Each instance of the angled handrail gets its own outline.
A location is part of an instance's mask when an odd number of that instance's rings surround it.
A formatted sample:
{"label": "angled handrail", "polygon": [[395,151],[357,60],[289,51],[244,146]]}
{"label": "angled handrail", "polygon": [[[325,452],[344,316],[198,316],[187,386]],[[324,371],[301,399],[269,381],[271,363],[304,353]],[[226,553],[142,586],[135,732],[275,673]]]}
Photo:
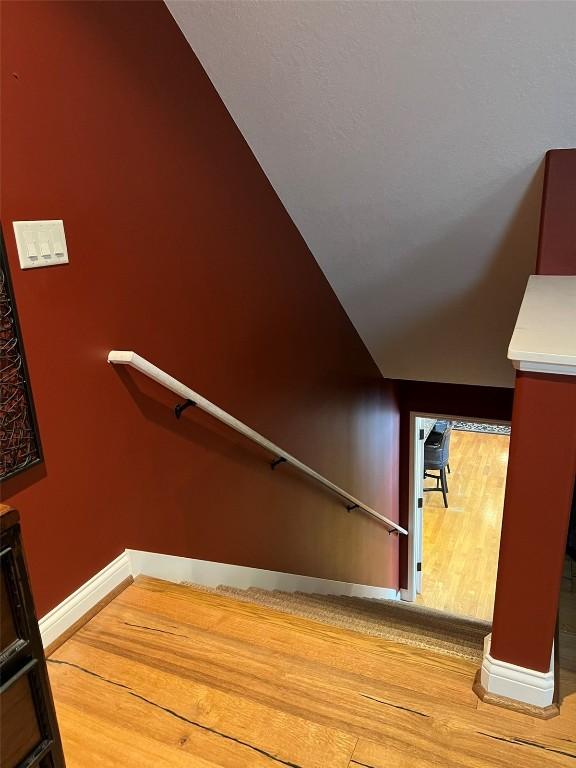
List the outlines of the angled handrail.
{"label": "angled handrail", "polygon": [[119,351],[113,350],[108,353],[108,363],[127,365],[137,370],[184,399],[186,404],[176,407],[176,415],[179,416],[182,410],[189,405],[193,405],[206,412],[270,452],[275,458],[271,464],[272,468],[285,461],[317,481],[347,501],[347,511],[357,510],[367,514],[386,525],[390,533],[407,535],[407,530],[390,520],[339,487],[267,439],[156,366],[132,351]]}

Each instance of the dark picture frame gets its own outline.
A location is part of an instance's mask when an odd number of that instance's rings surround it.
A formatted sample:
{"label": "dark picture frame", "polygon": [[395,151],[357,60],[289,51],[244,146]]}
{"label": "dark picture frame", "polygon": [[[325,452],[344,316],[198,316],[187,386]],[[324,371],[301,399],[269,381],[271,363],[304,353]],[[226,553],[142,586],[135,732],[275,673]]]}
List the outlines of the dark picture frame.
{"label": "dark picture frame", "polygon": [[20,327],[15,302],[3,232],[0,225],[0,481],[4,481],[40,463],[43,459],[42,451]]}

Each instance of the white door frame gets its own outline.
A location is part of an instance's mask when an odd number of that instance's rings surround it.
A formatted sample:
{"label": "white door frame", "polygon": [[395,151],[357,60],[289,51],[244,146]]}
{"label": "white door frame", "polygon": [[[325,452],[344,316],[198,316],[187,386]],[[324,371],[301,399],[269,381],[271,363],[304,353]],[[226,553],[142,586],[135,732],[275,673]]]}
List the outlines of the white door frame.
{"label": "white door frame", "polygon": [[418,500],[423,498],[423,442],[419,437],[419,433],[423,426],[424,416],[411,411],[410,416],[410,437],[409,448],[410,452],[409,473],[409,509],[408,532],[408,569],[407,588],[401,590],[401,600],[413,602],[421,588],[421,572],[417,569],[422,557],[422,507],[418,505]]}
{"label": "white door frame", "polygon": [[419,432],[423,427],[423,419],[428,418],[443,419],[454,421],[491,424],[509,426],[511,422],[507,420],[501,420],[482,417],[466,417],[439,413],[417,412],[410,411],[409,503],[408,526],[408,561],[407,588],[401,590],[401,600],[413,602],[421,590],[422,582],[422,571],[418,569],[418,563],[422,564],[422,532],[423,528],[422,507],[418,507],[418,499],[423,499],[423,441],[420,446]]}

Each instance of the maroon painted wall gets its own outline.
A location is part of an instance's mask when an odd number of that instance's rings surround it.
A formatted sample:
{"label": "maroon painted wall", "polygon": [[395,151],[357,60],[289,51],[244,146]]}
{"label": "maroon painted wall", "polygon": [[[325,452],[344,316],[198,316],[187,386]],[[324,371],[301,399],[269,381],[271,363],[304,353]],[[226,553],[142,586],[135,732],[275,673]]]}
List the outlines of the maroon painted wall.
{"label": "maroon painted wall", "polygon": [[[269,456],[200,413],[188,411],[179,423],[173,416],[174,397],[144,378],[106,365],[109,349],[134,349],[390,517],[397,516],[399,414],[393,386],[383,380],[324,277],[165,6],[160,2],[7,2],[2,4],[2,216],[46,463],[6,483],[2,496],[20,510],[38,610],[42,615],[127,547],[377,585],[397,586],[397,542],[383,527],[359,514],[347,514],[339,500],[289,469],[269,470]],[[18,268],[12,220],[64,218],[71,264],[23,272]]]}
{"label": "maroon painted wall", "polygon": [[560,275],[576,275],[576,149],[565,149],[563,150],[550,150],[546,156],[545,174],[540,229],[537,269],[537,274]]}

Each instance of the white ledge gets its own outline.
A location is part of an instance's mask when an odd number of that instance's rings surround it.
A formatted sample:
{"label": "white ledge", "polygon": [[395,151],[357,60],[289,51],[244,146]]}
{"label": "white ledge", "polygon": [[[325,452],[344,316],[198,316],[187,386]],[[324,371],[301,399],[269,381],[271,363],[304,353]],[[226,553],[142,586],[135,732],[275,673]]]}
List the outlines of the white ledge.
{"label": "white ledge", "polygon": [[508,351],[508,358],[512,361],[515,368],[525,371],[571,375],[576,375],[576,276],[533,276],[529,280]]}

